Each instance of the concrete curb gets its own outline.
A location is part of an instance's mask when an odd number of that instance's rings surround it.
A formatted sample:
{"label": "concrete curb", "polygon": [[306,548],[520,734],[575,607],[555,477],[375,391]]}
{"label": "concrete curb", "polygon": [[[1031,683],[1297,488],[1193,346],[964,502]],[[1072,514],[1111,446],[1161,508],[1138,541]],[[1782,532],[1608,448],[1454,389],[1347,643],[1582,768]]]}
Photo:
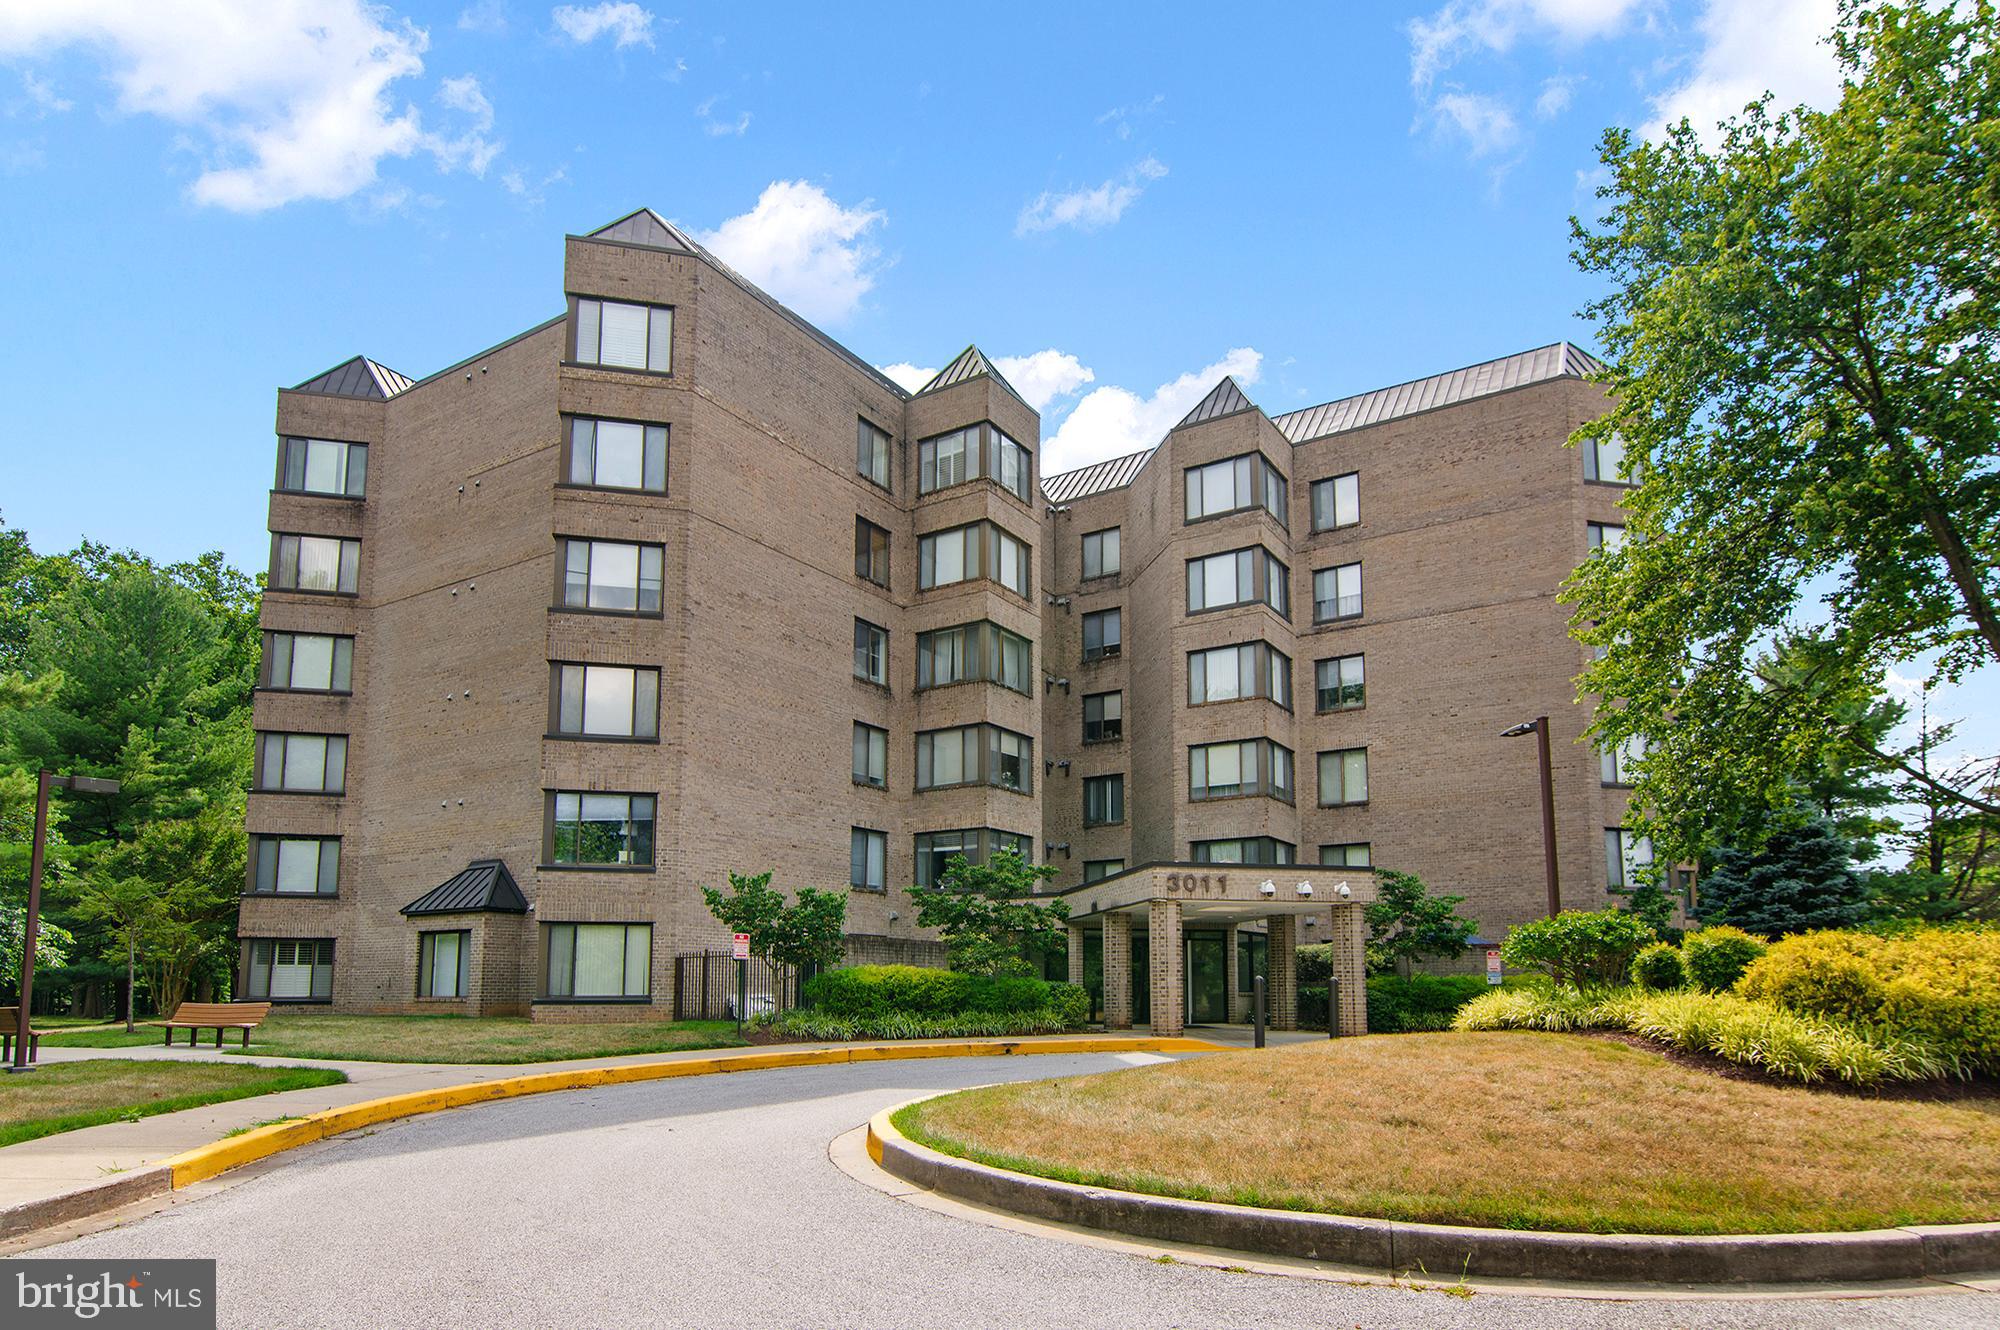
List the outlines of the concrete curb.
{"label": "concrete curb", "polygon": [[521,1096],[682,1077],[805,1066],[953,1057],[1126,1052],[1229,1052],[1227,1046],[1192,1038],[1047,1037],[1028,1039],[969,1039],[907,1044],[878,1043],[807,1049],[775,1049],[720,1053],[709,1056],[519,1075],[373,1099],[250,1130],[90,1186],[0,1209],[0,1242],[114,1209],[199,1182],[261,1159],[364,1127],[413,1116]]}
{"label": "concrete curb", "polygon": [[1417,1273],[1446,1281],[1466,1277],[1682,1285],[1840,1283],[1956,1277],[2000,1270],[2000,1224],[1917,1226],[1861,1232],[1715,1236],[1603,1235],[1431,1225],[1213,1203],[1083,1186],[1000,1169],[932,1150],[903,1136],[889,1119],[902,1105],[871,1118],[866,1139],[868,1154],[884,1171],[922,1189],[1027,1217],[1160,1241],[1363,1267],[1397,1278]]}

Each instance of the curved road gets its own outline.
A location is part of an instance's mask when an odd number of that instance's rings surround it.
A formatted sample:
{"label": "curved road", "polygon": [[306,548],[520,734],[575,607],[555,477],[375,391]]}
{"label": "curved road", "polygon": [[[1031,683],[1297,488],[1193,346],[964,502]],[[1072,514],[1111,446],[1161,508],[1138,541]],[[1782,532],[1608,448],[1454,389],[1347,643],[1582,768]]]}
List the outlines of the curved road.
{"label": "curved road", "polygon": [[828,1143],[884,1107],[931,1090],[1109,1069],[1132,1054],[888,1062],[741,1073],[545,1095],[418,1118],[312,1147],[265,1173],[134,1222],[28,1256],[221,1257],[219,1304],[223,1326],[422,1328],[469,1326],[906,1327],[1505,1327],[1964,1327],[2000,1325],[2000,1293],[1866,1299],[1617,1303],[1480,1294],[1467,1299],[1384,1286],[1356,1286],[1152,1262],[1138,1256],[986,1226],[899,1201],[854,1181],[828,1161]]}

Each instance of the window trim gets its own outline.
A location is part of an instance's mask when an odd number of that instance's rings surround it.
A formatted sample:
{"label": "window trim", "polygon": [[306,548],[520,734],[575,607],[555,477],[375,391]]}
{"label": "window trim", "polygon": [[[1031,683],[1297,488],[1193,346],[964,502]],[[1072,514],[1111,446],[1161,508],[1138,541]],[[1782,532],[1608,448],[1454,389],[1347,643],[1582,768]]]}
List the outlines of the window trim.
{"label": "window trim", "polygon": [[[317,632],[292,629],[262,629],[260,636],[260,653],[258,679],[253,691],[335,697],[353,696],[352,676],[355,635]],[[334,643],[330,663],[330,678],[337,673],[342,643],[346,645],[348,684],[346,688],[329,687],[325,688],[297,687],[269,682],[272,660],[272,638],[326,637]],[[295,645],[288,654],[288,661],[296,659]]]}
{"label": "window trim", "polygon": [[[1315,626],[1351,622],[1365,617],[1366,610],[1365,595],[1365,577],[1362,571],[1364,560],[1356,559],[1347,562],[1313,570],[1313,622]],[[1344,598],[1338,595],[1339,572],[1349,568],[1356,569],[1356,577],[1362,588],[1353,598],[1357,603],[1357,608],[1351,613],[1338,613],[1325,617],[1320,616],[1321,600],[1317,592],[1319,578],[1322,573],[1333,573],[1335,595],[1332,602],[1337,608]]]}
{"label": "window trim", "polygon": [[[655,921],[642,919],[608,920],[579,919],[538,920],[540,965],[532,1005],[652,1005],[656,998],[651,986],[659,932]],[[588,996],[548,994],[552,928],[569,927],[572,931],[571,986],[574,990],[575,928],[584,927],[644,927],[649,930],[646,969],[647,992],[641,995]]]}
{"label": "window trim", "polygon": [[[1182,611],[1187,618],[1260,605],[1290,624],[1290,567],[1262,543],[1255,544],[1189,557],[1185,560]],[[1195,568],[1213,559],[1247,554],[1252,554],[1250,596],[1225,603],[1192,606]],[[1274,588],[1283,605],[1272,604]],[[1205,570],[1202,575],[1204,599],[1207,591]],[[1243,590],[1239,576],[1238,594],[1240,598]]]}
{"label": "window trim", "polygon": [[[1245,867],[1286,867],[1297,866],[1297,845],[1269,835],[1239,837],[1215,837],[1189,841],[1189,862],[1226,865],[1235,864]],[[1267,860],[1215,860],[1202,857],[1202,847],[1219,844],[1265,844],[1275,847],[1282,847],[1289,852],[1290,858]]]}
{"label": "window trim", "polygon": [[[550,666],[549,728],[545,738],[554,740],[659,744],[661,740],[662,723],[664,719],[663,670],[658,667],[610,663],[552,660]],[[629,734],[605,734],[582,731],[566,731],[561,728],[562,684],[563,672],[569,669],[584,670],[582,686],[584,693],[583,704],[587,710],[588,676],[592,670],[629,671],[633,676],[633,732]],[[640,689],[639,676],[647,674],[653,675],[653,699],[652,734],[643,734],[638,731]]]}
{"label": "window trim", "polygon": [[[1122,604],[1085,612],[1079,618],[1079,644],[1082,663],[1087,664],[1120,658],[1122,654]],[[1118,624],[1118,642],[1110,643],[1105,640],[1101,626],[1107,617]],[[1088,635],[1088,626],[1093,619],[1100,623],[1099,643],[1094,653],[1087,643]]]}
{"label": "window trim", "polygon": [[[658,866],[659,795],[652,791],[566,789],[550,787],[543,790],[544,800],[543,836],[538,870],[569,871],[654,872]],[[582,799],[593,796],[615,797],[627,799],[626,824],[632,825],[631,800],[646,799],[652,802],[652,832],[648,842],[649,856],[645,862],[624,863],[611,861],[559,860],[557,856],[559,818],[557,801],[566,794],[578,797],[578,825],[582,826]]]}
{"label": "window trim", "polygon": [[[308,434],[280,434],[276,476],[271,493],[295,497],[332,499],[355,503],[363,502],[366,498],[367,468],[367,454],[371,445],[365,441],[322,437]],[[285,482],[291,444],[296,443],[310,444],[315,442],[345,446],[349,451],[343,465],[351,472],[353,465],[353,449],[360,448],[363,454],[362,472],[363,488],[361,493],[335,492],[289,487]]]}
{"label": "window trim", "polygon": [[[1238,702],[1264,700],[1291,714],[1295,709],[1291,700],[1293,659],[1261,637],[1242,642],[1223,643],[1210,647],[1189,649],[1185,656],[1188,708],[1229,705]],[[1193,690],[1196,658],[1219,652],[1243,652],[1246,648],[1252,652],[1251,676],[1254,681],[1254,691],[1240,692],[1235,697],[1194,699]],[[1274,673],[1284,679],[1288,696],[1282,699],[1271,694],[1269,686]],[[1209,666],[1204,659],[1202,666],[1205,693]],[[1282,671],[1274,668],[1273,659],[1282,663]],[[1243,676],[1239,659],[1238,672],[1239,682]]]}
{"label": "window trim", "polygon": [[[1351,528],[1361,524],[1359,486],[1359,470],[1340,473],[1310,482],[1308,494],[1309,520],[1311,534],[1319,534]],[[1349,522],[1338,521],[1338,481],[1352,478],[1355,483],[1355,515]],[[1332,506],[1334,520],[1323,526],[1318,523],[1318,509],[1314,497],[1322,485],[1335,486]]]}
{"label": "window trim", "polygon": [[[1266,736],[1253,736],[1236,740],[1219,740],[1186,745],[1187,763],[1186,800],[1190,803],[1209,803],[1242,798],[1265,798],[1295,806],[1297,789],[1296,753],[1288,746]],[[1213,748],[1239,747],[1239,779],[1233,792],[1225,794],[1196,793],[1197,787],[1204,791],[1215,788],[1206,781],[1207,758],[1203,758],[1204,782],[1199,788],[1195,783],[1195,753]],[[1273,750],[1284,751],[1290,771],[1289,784],[1281,790],[1275,784]],[[1243,780],[1240,749],[1244,744],[1256,747],[1254,781]]]}
{"label": "window trim", "polygon": [[[1187,526],[1261,510],[1272,516],[1281,528],[1289,531],[1288,513],[1271,509],[1267,501],[1267,476],[1275,476],[1284,488],[1284,505],[1288,510],[1290,495],[1290,478],[1258,448],[1249,451],[1183,467],[1183,525]],[[1188,511],[1189,477],[1195,472],[1227,464],[1231,465],[1245,459],[1252,459],[1250,485],[1253,497],[1251,502],[1230,509],[1190,516]]]}
{"label": "window trim", "polygon": [[[242,945],[242,990],[247,1000],[265,1001],[275,1005],[329,1005],[333,1000],[333,974],[339,958],[337,939],[332,937],[252,937],[239,938]],[[271,994],[271,973],[276,967],[276,949],[283,943],[301,944],[308,942],[328,948],[329,958],[326,964],[328,992],[326,996],[276,997]],[[271,947],[271,960],[267,963],[262,996],[255,995],[251,981],[255,965],[255,948],[259,943]],[[319,967],[316,949],[311,968],[316,971]]]}
{"label": "window trim", "polygon": [[[1082,777],[1083,827],[1087,829],[1124,825],[1127,819],[1125,772],[1112,772]],[[1091,792],[1093,785],[1102,786],[1105,781],[1116,783],[1105,788],[1113,789],[1116,793],[1116,817],[1102,820],[1093,820],[1091,816]]]}
{"label": "window trim", "polygon": [[[620,540],[616,538],[559,534],[555,534],[554,589],[551,612],[608,616],[629,619],[664,619],[667,600],[667,565],[664,542]],[[595,556],[587,560],[584,587],[584,605],[567,604],[569,546],[575,543],[631,546],[639,551],[636,566],[636,579],[633,589],[635,608],[629,610],[612,607],[595,607],[588,604],[591,583],[588,569]],[[655,610],[639,607],[645,589],[644,552],[648,549],[660,550],[660,607]]]}
{"label": "window trim", "polygon": [[977,856],[966,854],[968,863],[976,866],[986,862],[1001,849],[1019,848],[1025,862],[1034,864],[1035,835],[1008,831],[1000,828],[980,826],[957,828],[938,828],[912,833],[913,859],[911,876],[914,884],[921,887],[936,886],[936,882],[924,882],[923,875],[927,853],[919,844],[927,837],[956,835],[971,842]]}
{"label": "window trim", "polygon": [[[1369,770],[1368,745],[1351,745],[1346,747],[1318,751],[1316,755],[1316,804],[1321,808],[1366,807],[1372,792],[1372,774]],[[1351,753],[1361,753],[1362,781],[1365,788],[1362,799],[1347,798],[1347,782],[1344,758]],[[1334,801],[1328,801],[1324,774],[1326,759],[1332,757],[1341,758],[1341,799]]]}
{"label": "window trim", "polygon": [[[567,302],[563,367],[604,370],[616,373],[640,374],[660,378],[674,377],[674,363],[677,359],[674,343],[678,329],[677,306],[571,291],[565,293]],[[579,304],[584,301],[641,307],[648,310],[648,365],[644,367],[625,366],[580,359],[578,344],[580,328]],[[670,316],[667,336],[668,366],[664,370],[650,367],[652,334],[651,311],[664,311]],[[602,351],[600,310],[600,331],[598,353]]]}
{"label": "window trim", "polygon": [[[558,478],[555,487],[560,490],[648,496],[667,499],[671,493],[670,471],[673,446],[673,430],[670,422],[576,412],[564,412],[560,414],[561,434],[558,446]],[[581,421],[639,426],[644,431],[661,430],[661,485],[659,489],[609,485],[571,479],[570,472],[573,459],[575,425]],[[643,474],[645,439],[643,434],[641,468]],[[593,466],[595,459],[595,442],[593,436]]]}
{"label": "window trim", "polygon": [[[917,497],[924,499],[984,480],[1032,509],[1037,483],[1035,450],[1022,443],[990,418],[982,418],[916,440],[917,462]],[[977,453],[976,466],[969,453],[966,478],[945,485],[924,486],[924,454],[927,447],[933,451],[939,441],[965,432],[976,435]],[[1003,440],[1019,449],[1023,456],[1023,491],[1011,490],[1000,476]]]}
{"label": "window trim", "polygon": [[[414,1000],[424,1002],[468,1002],[472,997],[471,970],[471,928],[458,929],[422,929],[418,930],[417,969]],[[455,979],[462,991],[449,995],[424,992],[427,975],[435,967],[425,964],[426,943],[435,948],[435,938],[446,934],[455,935],[460,939]]]}
{"label": "window trim", "polygon": [[[256,730],[251,793],[330,798],[344,798],[346,793],[345,778],[351,753],[351,735],[344,733],[312,731]],[[285,761],[289,763],[289,741],[293,738],[319,738],[325,740],[341,739],[341,784],[336,788],[308,788],[288,789],[281,786],[268,786],[264,783],[266,775],[266,739],[275,737],[286,740],[287,755]],[[325,778],[325,757],[323,751],[322,768],[322,782]]]}
{"label": "window trim", "polygon": [[[1033,736],[1009,729],[989,721],[978,721],[919,730],[914,734],[912,791],[919,793],[974,787],[984,787],[1032,797],[1036,791],[1032,768],[1035,763],[1035,740]],[[977,774],[949,783],[923,783],[923,753],[925,740],[930,740],[932,747],[932,773],[935,777],[935,749],[937,736],[944,734],[959,734],[966,731],[980,731],[977,743]],[[1026,746],[1022,757],[1024,782],[1018,787],[1002,783],[998,776],[999,764],[995,757],[997,740],[1001,734],[1021,741]]]}
{"label": "window trim", "polygon": [[[972,684],[989,683],[1024,696],[1034,696],[1034,641],[991,619],[980,619],[918,631],[917,635],[914,691],[923,692]],[[964,654],[970,660],[973,650],[977,651],[980,672],[941,682],[924,683],[925,655],[925,639],[948,633],[968,633],[972,635]],[[1005,682],[1005,650],[1008,638],[1014,638],[1025,647],[1026,663],[1022,687],[1018,689]],[[989,655],[997,673],[985,673]]]}
{"label": "window trim", "polygon": [[[918,574],[918,592],[946,592],[977,582],[986,582],[1019,598],[1026,603],[1033,605],[1035,547],[991,518],[982,518],[920,533],[917,537]],[[936,542],[939,537],[967,532],[964,565],[966,575],[950,582],[936,582]],[[1023,586],[1018,589],[1001,580],[1002,540],[1010,540],[1021,549],[1019,563]],[[973,566],[970,532],[978,531],[978,572],[969,571]],[[931,545],[932,582],[925,582],[925,546]]]}
{"label": "window trim", "polygon": [[[1350,652],[1342,655],[1317,659],[1314,664],[1314,683],[1315,715],[1330,715],[1365,710],[1367,706],[1365,652]],[[1349,660],[1360,661],[1362,700],[1352,705],[1337,705],[1330,707],[1322,705],[1322,694],[1326,691],[1320,683],[1320,670],[1329,664],[1337,666]],[[1334,691],[1343,691],[1349,686],[1342,681]]]}
{"label": "window trim", "polygon": [[[266,899],[322,900],[337,899],[343,851],[342,836],[313,833],[293,834],[278,832],[252,832],[247,836],[246,878],[242,896]],[[260,851],[264,843],[278,844],[286,841],[310,841],[319,843],[318,862],[315,867],[316,890],[309,892],[283,891],[276,887],[279,869],[277,848],[273,848],[272,890],[260,890],[257,884],[260,873]],[[334,882],[331,890],[321,890],[316,887],[325,874],[326,847],[329,842],[334,846]]]}
{"label": "window trim", "polygon": [[[321,533],[290,531],[272,531],[267,590],[306,596],[358,599],[362,540],[358,537],[333,535]],[[283,543],[285,539],[298,540],[309,539],[334,541],[341,547],[336,562],[336,589],[328,590],[283,585],[276,581],[283,568]],[[354,550],[354,590],[339,590],[340,571],[346,564],[346,548],[350,544]],[[295,565],[293,574],[296,581],[297,573]]]}

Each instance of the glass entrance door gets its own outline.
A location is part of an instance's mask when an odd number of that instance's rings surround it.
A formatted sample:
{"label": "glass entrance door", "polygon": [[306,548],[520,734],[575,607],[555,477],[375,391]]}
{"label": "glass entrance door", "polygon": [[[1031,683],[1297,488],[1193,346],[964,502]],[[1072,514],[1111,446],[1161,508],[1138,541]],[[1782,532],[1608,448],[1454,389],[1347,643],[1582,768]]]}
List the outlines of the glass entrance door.
{"label": "glass entrance door", "polygon": [[1184,936],[1184,971],[1186,1024],[1210,1024],[1227,1022],[1228,1016],[1226,934],[1220,931],[1189,931]]}

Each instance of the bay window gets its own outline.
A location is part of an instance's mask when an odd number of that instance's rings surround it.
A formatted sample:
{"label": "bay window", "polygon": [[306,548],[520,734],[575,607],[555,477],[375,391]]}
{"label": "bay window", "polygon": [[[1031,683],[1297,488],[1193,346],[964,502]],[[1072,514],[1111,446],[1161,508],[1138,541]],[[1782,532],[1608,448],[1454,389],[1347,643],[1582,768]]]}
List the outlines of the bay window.
{"label": "bay window", "polygon": [[1291,803],[1293,799],[1293,755],[1290,749],[1265,738],[1190,746],[1189,753],[1189,801],[1260,795]]}
{"label": "bay window", "polygon": [[1262,602],[1284,617],[1289,614],[1288,587],[1289,569],[1260,545],[1187,560],[1187,607],[1189,614]]}
{"label": "bay window", "polygon": [[253,785],[258,791],[333,794],[343,794],[347,736],[341,735],[263,732],[259,734]]}
{"label": "bay window", "polygon": [[246,943],[245,998],[273,1002],[323,1002],[331,1000],[331,976],[334,959],[333,939],[253,939]]}
{"label": "bay window", "polygon": [[329,896],[337,894],[341,838],[309,836],[300,837],[258,834],[250,836],[248,893],[259,895],[316,895]]}
{"label": "bay window", "polygon": [[360,499],[364,497],[368,444],[311,438],[287,437],[281,441],[277,489],[285,492]]}
{"label": "bay window", "polygon": [[987,723],[921,732],[916,736],[916,789],[921,791],[963,785],[983,784],[1022,793],[1032,792],[1033,740],[1027,736]]}
{"label": "bay window", "polygon": [[1031,501],[1032,465],[1029,450],[989,422],[983,422],[919,441],[919,494],[927,494],[981,478],[994,480],[1023,501]]}
{"label": "bay window", "polygon": [[988,620],[919,633],[917,641],[917,688],[921,690],[972,681],[994,682],[1019,693],[1031,694],[1031,641]]}
{"label": "bay window", "polygon": [[1259,452],[1185,469],[1185,514],[1187,522],[1263,507],[1283,526],[1287,523],[1287,480],[1277,468]]}
{"label": "bay window", "polygon": [[270,584],[273,589],[327,594],[358,594],[359,540],[334,537],[282,533],[273,535],[273,556]]}
{"label": "bay window", "polygon": [[572,416],[569,421],[569,441],[565,452],[564,483],[575,486],[666,493],[668,430],[666,425]]}
{"label": "bay window", "polygon": [[1198,863],[1235,863],[1251,865],[1288,865],[1294,863],[1295,845],[1267,836],[1197,841],[1191,843],[1191,859]]}
{"label": "bay window", "polygon": [[262,669],[258,686],[272,690],[341,693],[351,692],[353,637],[268,631],[263,634]]}
{"label": "bay window", "polygon": [[981,578],[994,581],[1025,598],[1029,595],[1031,551],[1027,545],[991,521],[982,521],[924,535],[919,542],[919,589],[932,589]]}
{"label": "bay window", "polygon": [[471,952],[470,930],[424,931],[419,934],[417,997],[422,998],[463,998],[470,994],[469,979]]}
{"label": "bay window", "polygon": [[559,537],[559,604],[561,608],[628,614],[658,615],[662,611],[664,548],[660,545]]}
{"label": "bay window", "polygon": [[987,828],[965,829],[919,833],[914,838],[915,861],[914,868],[916,883],[921,886],[933,886],[945,881],[953,858],[962,855],[971,866],[985,864],[993,854],[1010,849],[1026,862],[1032,863],[1032,842],[1029,836]]}
{"label": "bay window", "polygon": [[1291,706],[1291,659],[1262,641],[1189,652],[1188,661],[1188,703],[1193,705],[1263,697],[1289,710]]}

